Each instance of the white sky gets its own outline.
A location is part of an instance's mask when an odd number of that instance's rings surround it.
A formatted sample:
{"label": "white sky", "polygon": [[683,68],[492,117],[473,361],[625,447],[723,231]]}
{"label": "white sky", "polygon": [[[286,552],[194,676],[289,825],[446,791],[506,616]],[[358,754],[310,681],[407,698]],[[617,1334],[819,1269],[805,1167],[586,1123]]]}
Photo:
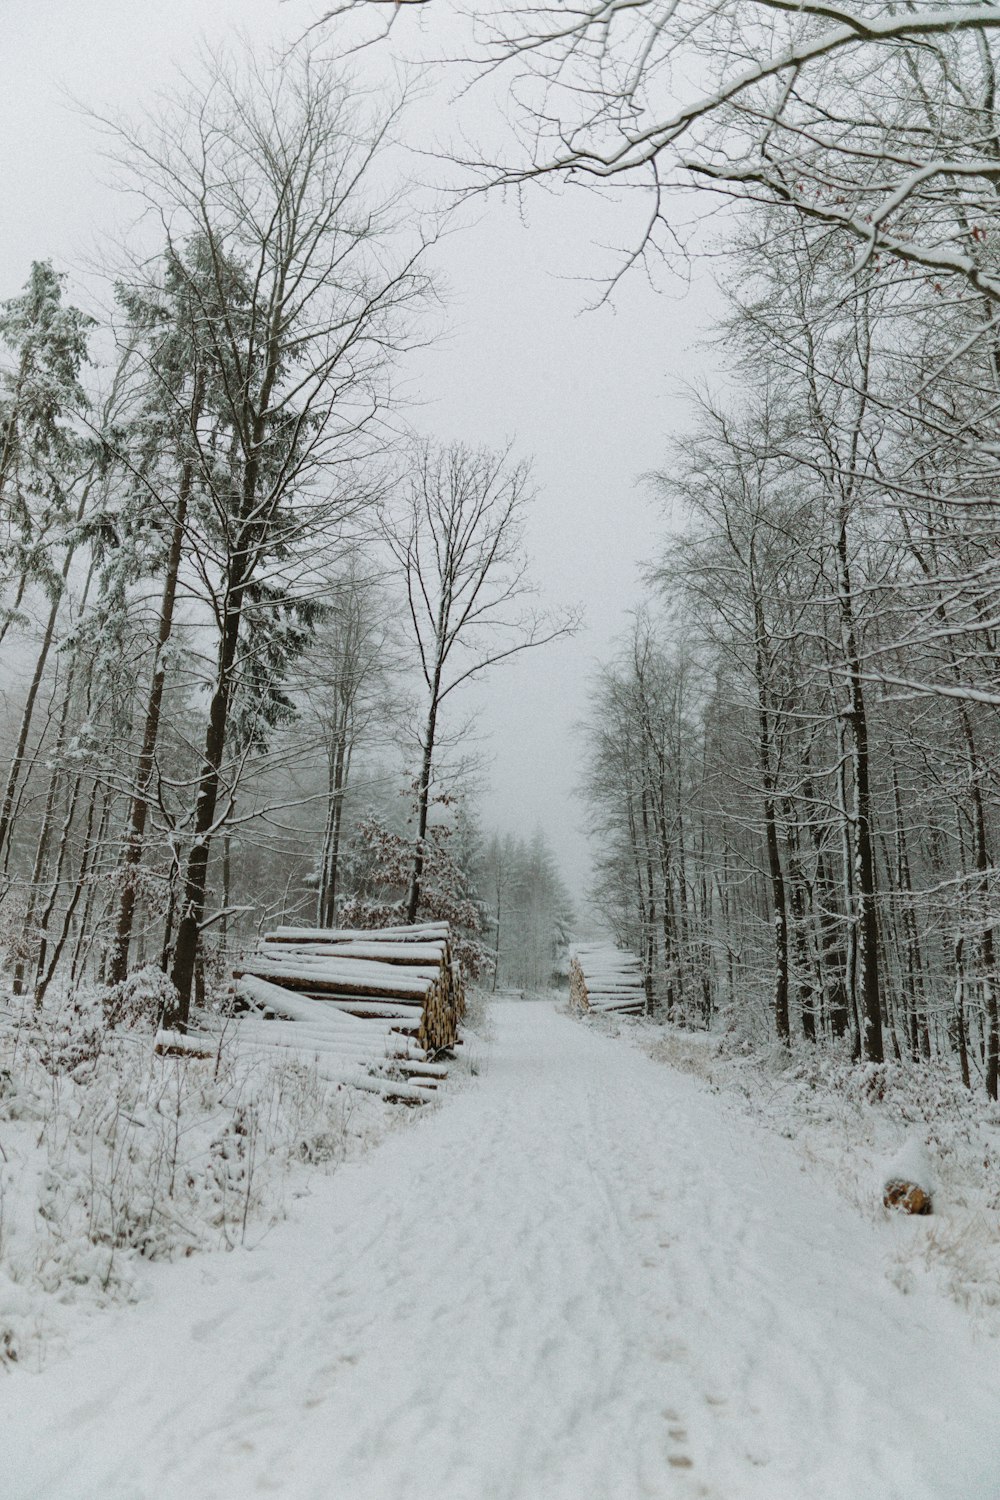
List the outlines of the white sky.
{"label": "white sky", "polygon": [[[587,677],[625,625],[627,609],[638,600],[637,566],[654,555],[662,525],[635,484],[638,476],[663,462],[667,437],[686,424],[679,383],[706,376],[710,366],[697,344],[715,297],[703,278],[691,293],[678,281],[655,292],[636,274],[618,292],[613,310],[584,311],[593,292],[573,278],[594,274],[609,263],[595,245],[625,240],[624,210],[581,192],[527,195],[525,224],[511,201],[482,204],[477,222],[445,242],[437,257],[448,288],[446,338],[407,364],[408,389],[419,402],[409,420],[431,436],[495,445],[513,438],[519,455],[532,456],[539,495],[529,534],[535,579],[550,602],[583,604],[587,621],[579,636],[500,669],[481,691],[480,740],[487,767],[482,809],[485,825],[527,834],[542,823],[574,894],[581,897],[587,881],[586,813],[573,794],[580,772],[574,724],[585,708]],[[0,227],[0,298],[19,290],[33,258],[49,258],[72,275],[88,263],[96,240],[117,214],[93,132],[67,98],[139,109],[204,40],[209,46],[239,31],[265,43],[295,37],[318,12],[309,0],[6,0],[0,78],[0,131],[5,212]],[[415,127],[443,139],[456,120],[475,132],[492,107],[486,94],[460,106],[444,84],[419,109]],[[435,43],[430,6],[411,22]]]}

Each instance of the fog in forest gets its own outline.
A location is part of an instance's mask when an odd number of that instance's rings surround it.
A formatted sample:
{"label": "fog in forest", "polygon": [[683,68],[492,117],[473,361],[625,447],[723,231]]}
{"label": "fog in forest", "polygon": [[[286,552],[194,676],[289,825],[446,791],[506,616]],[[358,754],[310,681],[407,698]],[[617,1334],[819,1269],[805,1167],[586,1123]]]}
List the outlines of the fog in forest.
{"label": "fog in forest", "polygon": [[0,1470],[4,1500],[229,1500],[264,1491],[292,1500],[679,1500],[995,1500],[1000,1193],[1000,435],[1000,5],[806,0],[489,0],[212,0],[10,0],[5,9],[0,105],[6,188],[0,235],[0,1397],[11,1396]]}

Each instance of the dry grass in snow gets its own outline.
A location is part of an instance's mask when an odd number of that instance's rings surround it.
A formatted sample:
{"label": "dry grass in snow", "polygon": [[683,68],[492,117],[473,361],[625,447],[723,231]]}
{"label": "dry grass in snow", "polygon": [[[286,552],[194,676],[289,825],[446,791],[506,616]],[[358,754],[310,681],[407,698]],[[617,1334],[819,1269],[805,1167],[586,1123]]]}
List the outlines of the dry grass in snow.
{"label": "dry grass in snow", "polygon": [[233,1024],[218,1020],[218,1043],[212,1058],[162,1057],[154,1053],[154,1028],[141,986],[109,1010],[93,996],[53,1004],[40,1013],[8,997],[0,1001],[0,1364],[38,1366],[69,1337],[74,1320],[99,1307],[140,1298],[148,1290],[149,1262],[178,1259],[199,1251],[251,1245],[286,1214],[291,1199],[308,1191],[308,1170],[331,1170],[409,1113],[320,1078],[306,1056],[275,1060],[240,1047]]}

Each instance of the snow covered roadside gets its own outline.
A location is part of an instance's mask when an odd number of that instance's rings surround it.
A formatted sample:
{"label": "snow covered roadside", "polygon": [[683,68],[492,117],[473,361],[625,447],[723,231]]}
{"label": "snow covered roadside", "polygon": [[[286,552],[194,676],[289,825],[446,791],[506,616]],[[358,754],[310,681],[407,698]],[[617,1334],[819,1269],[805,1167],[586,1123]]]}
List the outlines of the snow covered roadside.
{"label": "snow covered roadside", "polygon": [[144,1299],[155,1287],[151,1264],[256,1242],[281,1220],[316,1172],[330,1172],[380,1138],[402,1112],[367,1094],[330,1084],[305,1053],[277,1059],[238,1042],[232,1024],[220,1026],[212,1057],[157,1056],[152,1025],[108,1025],[99,1004],[84,997],[37,1015],[26,1000],[0,1003],[0,1390],[5,1368],[39,1370],[91,1333],[89,1322],[100,1310]]}
{"label": "snow covered roadside", "polygon": [[804,1168],[795,1144],[726,1110],[704,1085],[541,1004],[498,1004],[495,1042],[476,1081],[329,1178],[313,1177],[311,1195],[255,1249],[158,1267],[156,1297],[93,1322],[93,1339],[38,1377],[17,1375],[0,1384],[5,1500],[234,1500],[254,1492],[304,1500],[995,1500],[1000,1448],[996,1425],[1000,1378],[993,1341],[976,1342],[959,1310],[921,1288],[906,1298],[879,1271],[884,1228],[856,1213]]}
{"label": "snow covered roadside", "polygon": [[[955,1300],[987,1332],[1000,1339],[1000,1106],[964,1088],[959,1078],[906,1062],[862,1067],[800,1043],[791,1058],[780,1049],[735,1056],[720,1050],[719,1038],[640,1020],[600,1018],[590,1023],[643,1049],[652,1059],[702,1078],[730,1108],[793,1141],[806,1169],[833,1189],[844,1203],[880,1229],[882,1271],[902,1292],[910,1292],[922,1280]],[[881,1189],[897,1164],[910,1158],[929,1162],[934,1215],[918,1221],[884,1213]]]}

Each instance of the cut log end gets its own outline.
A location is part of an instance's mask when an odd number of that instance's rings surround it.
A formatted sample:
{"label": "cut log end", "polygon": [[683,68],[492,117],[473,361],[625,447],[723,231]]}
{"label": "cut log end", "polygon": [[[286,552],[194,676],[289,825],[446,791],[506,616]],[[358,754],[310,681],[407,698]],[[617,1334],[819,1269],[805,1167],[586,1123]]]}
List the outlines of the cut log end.
{"label": "cut log end", "polygon": [[162,1057],[182,1057],[188,1059],[212,1060],[217,1055],[217,1044],[213,1039],[188,1035],[167,1030],[161,1030],[156,1037],[154,1045],[155,1054]]}
{"label": "cut log end", "polygon": [[[281,1021],[273,1022],[275,1045],[295,1046],[295,1029],[306,1023],[309,1034],[302,1033],[303,1050],[321,1050],[329,1068],[331,1055],[341,1050],[354,1061],[365,1052],[365,1035],[382,1031],[373,1048],[379,1059],[403,1046],[419,1053],[409,1084],[398,1091],[400,1101],[411,1103],[426,1099],[446,1070],[425,1060],[448,1054],[459,1043],[458,1025],[464,1010],[464,990],[460,966],[453,960],[448,925],[425,926],[375,931],[279,929],[235,971],[243,990],[255,1006],[289,1019],[291,1034]],[[258,1020],[254,1043],[267,1044],[267,1025]],[[388,1098],[397,1098],[397,1092],[380,1076],[377,1088]]]}
{"label": "cut log end", "polygon": [[883,1203],[886,1208],[914,1215],[928,1215],[932,1213],[932,1201],[929,1193],[917,1184],[900,1179],[892,1179],[885,1184],[883,1199]]}

